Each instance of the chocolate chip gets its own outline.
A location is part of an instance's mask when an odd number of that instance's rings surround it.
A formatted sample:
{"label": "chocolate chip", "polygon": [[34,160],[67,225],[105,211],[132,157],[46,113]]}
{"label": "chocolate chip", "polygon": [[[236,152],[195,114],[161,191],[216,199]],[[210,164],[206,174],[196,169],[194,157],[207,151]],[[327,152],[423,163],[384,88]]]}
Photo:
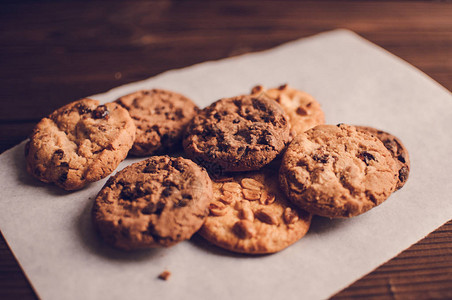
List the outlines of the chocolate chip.
{"label": "chocolate chip", "polygon": [[[246,143],[251,143],[252,141],[251,133],[252,127],[250,126],[249,128],[243,129],[240,130],[235,133],[234,136],[239,136],[245,139]],[[239,149],[241,148],[240,146]],[[240,142],[240,139],[239,140]]]}
{"label": "chocolate chip", "polygon": [[245,118],[248,120],[253,122],[257,122],[258,120],[255,116],[251,115],[247,115]]}
{"label": "chocolate chip", "polygon": [[109,112],[106,106],[104,105],[100,105],[93,111],[92,112],[92,117],[95,119],[108,119],[109,115]]}
{"label": "chocolate chip", "polygon": [[149,215],[153,213],[153,209],[154,207],[153,203],[152,203],[148,205],[141,210],[141,213],[147,215]]}
{"label": "chocolate chip", "polygon": [[125,200],[134,200],[135,196],[135,191],[131,188],[130,184],[126,184],[121,191],[120,195],[120,199],[121,198]]}
{"label": "chocolate chip", "polygon": [[155,209],[154,214],[159,215],[161,214],[165,207],[165,203],[161,202],[158,202],[156,205],[156,211]]}
{"label": "chocolate chip", "polygon": [[261,100],[257,98],[253,98],[252,100],[252,104],[254,108],[260,111],[265,112],[266,112],[268,108],[267,107]]}
{"label": "chocolate chip", "polygon": [[407,167],[403,166],[405,167],[402,167],[399,171],[398,179],[399,177],[399,179],[402,183],[406,181],[408,178],[409,171]]}
{"label": "chocolate chip", "polygon": [[152,237],[154,241],[158,243],[162,239],[158,234],[154,228],[154,226],[151,222],[150,224],[149,222],[147,230],[143,232],[143,233]]}
{"label": "chocolate chip", "polygon": [[192,195],[188,194],[183,194],[182,197],[189,200],[192,200]]}
{"label": "chocolate chip", "polygon": [[222,152],[225,152],[229,150],[230,146],[228,144],[224,143],[220,143],[219,145],[218,143],[218,150]]}
{"label": "chocolate chip", "polygon": [[[278,122],[281,123],[282,126],[285,126],[287,124],[287,120],[285,118],[281,117],[280,121]],[[274,121],[271,123],[274,124]]]}
{"label": "chocolate chip", "polygon": [[279,85],[278,90],[282,90],[286,89],[288,85],[286,84],[284,84],[280,86]]}
{"label": "chocolate chip", "polygon": [[301,106],[296,109],[296,113],[301,116],[304,116],[308,114],[306,110],[302,107]]}
{"label": "chocolate chip", "polygon": [[165,179],[162,183],[163,186],[168,187],[177,187],[177,184],[172,181],[168,179]]}
{"label": "chocolate chip", "polygon": [[233,120],[233,124],[236,124],[240,122],[240,119],[237,118]]}
{"label": "chocolate chip", "polygon": [[139,181],[138,181],[135,186],[135,191],[136,197],[142,197],[149,193],[146,189],[143,182]]}
{"label": "chocolate chip", "polygon": [[329,155],[327,154],[314,154],[312,158],[317,162],[323,163],[324,164],[328,163],[329,159]]}
{"label": "chocolate chip", "polygon": [[272,145],[272,136],[268,134],[264,134],[266,135],[261,136],[258,141],[259,144],[268,145]]}
{"label": "chocolate chip", "polygon": [[244,157],[246,155],[248,155],[248,153],[252,150],[247,146],[245,149],[244,154],[243,152]]}
{"label": "chocolate chip", "polygon": [[302,167],[307,166],[306,162],[302,160],[299,160],[296,165]]}
{"label": "chocolate chip", "polygon": [[110,177],[107,181],[105,185],[105,187],[111,187],[114,183],[114,178],[112,177]]}
{"label": "chocolate chip", "polygon": [[160,214],[162,209],[163,209],[164,205],[164,203],[162,206],[162,203],[155,203],[151,202],[141,210],[142,213],[148,215],[153,214],[157,212]]}
{"label": "chocolate chip", "polygon": [[190,199],[184,198],[180,200],[173,206],[176,207],[183,207],[187,206],[190,201]]}
{"label": "chocolate chip", "polygon": [[55,151],[54,150],[53,156],[59,159],[62,159],[64,155],[64,151],[60,149],[59,149]]}
{"label": "chocolate chip", "polygon": [[58,181],[58,182],[63,183],[67,180],[67,177],[68,173],[66,172],[64,173],[63,173],[59,176]]}
{"label": "chocolate chip", "polygon": [[165,197],[169,197],[172,193],[172,187],[169,186],[167,187],[162,191],[162,195]]}
{"label": "chocolate chip", "polygon": [[177,110],[176,108],[175,114],[178,119],[182,119],[184,116],[183,110],[179,108]]}
{"label": "chocolate chip", "polygon": [[90,113],[92,110],[83,104],[81,103],[79,103],[76,107],[79,113],[79,114],[83,114]]}
{"label": "chocolate chip", "polygon": [[375,204],[373,205],[378,205],[378,201],[375,196],[374,194],[369,191],[366,191],[366,195],[369,199],[371,201]]}
{"label": "chocolate chip", "polygon": [[376,158],[371,154],[366,151],[362,151],[364,152],[361,152],[358,156],[359,159],[363,160],[366,164],[367,165],[369,165],[370,161],[376,161]]}

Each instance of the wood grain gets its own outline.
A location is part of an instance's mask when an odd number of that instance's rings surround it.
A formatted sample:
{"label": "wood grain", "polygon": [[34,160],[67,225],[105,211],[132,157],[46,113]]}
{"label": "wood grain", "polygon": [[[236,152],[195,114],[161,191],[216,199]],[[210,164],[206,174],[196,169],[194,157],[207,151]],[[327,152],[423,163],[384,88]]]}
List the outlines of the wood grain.
{"label": "wood grain", "polygon": [[[451,2],[391,1],[238,1],[202,1],[91,1],[87,2],[69,1],[11,1],[2,4],[0,11],[0,79],[2,83],[0,90],[0,153],[26,138],[37,121],[58,107],[79,98],[104,91],[122,84],[144,79],[170,69],[179,68],[208,60],[214,60],[249,52],[267,49],[286,42],[335,28],[348,28],[416,66],[448,89],[452,90],[452,6]],[[452,222],[449,222],[424,239],[338,294],[333,298],[452,298]],[[32,299],[36,297],[2,237],[0,241],[0,299]]]}

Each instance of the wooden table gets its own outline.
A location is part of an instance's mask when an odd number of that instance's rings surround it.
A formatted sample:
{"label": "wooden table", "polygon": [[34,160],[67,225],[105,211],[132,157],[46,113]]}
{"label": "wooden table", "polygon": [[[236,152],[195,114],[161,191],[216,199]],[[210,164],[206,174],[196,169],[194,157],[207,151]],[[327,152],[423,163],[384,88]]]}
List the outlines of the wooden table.
{"label": "wooden table", "polygon": [[[1,101],[0,120],[0,152],[4,151],[25,139],[39,119],[64,104],[85,96],[105,91],[116,86],[150,77],[163,71],[202,62],[270,48],[285,42],[335,28],[348,28],[413,64],[450,90],[452,89],[452,4],[445,2],[320,1],[310,2],[286,1],[220,1],[216,2],[196,1],[109,1],[103,2],[49,1],[43,2],[12,1],[0,6],[0,77],[1,81],[0,96]],[[339,293],[334,298],[364,297],[407,298],[452,298],[452,220],[407,250]],[[31,299],[36,296],[2,237],[0,241],[0,299],[14,298]]]}

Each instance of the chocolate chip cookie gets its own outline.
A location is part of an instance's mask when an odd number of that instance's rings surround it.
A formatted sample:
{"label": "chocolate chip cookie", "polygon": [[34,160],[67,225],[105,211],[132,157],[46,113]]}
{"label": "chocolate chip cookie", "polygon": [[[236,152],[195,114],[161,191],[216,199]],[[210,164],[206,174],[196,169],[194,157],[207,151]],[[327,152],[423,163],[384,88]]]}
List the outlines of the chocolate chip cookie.
{"label": "chocolate chip cookie", "polygon": [[396,188],[397,190],[403,187],[408,179],[410,168],[410,163],[408,151],[399,138],[387,132],[370,127],[366,126],[355,126],[359,130],[364,130],[370,133],[382,141],[385,146],[390,152],[396,161],[398,172],[398,182]]}
{"label": "chocolate chip cookie", "polygon": [[213,182],[214,192],[213,200],[209,207],[210,213],[200,231],[201,235],[210,242],[220,247],[236,252],[254,254],[274,253],[287,247],[303,237],[309,229],[311,218],[310,214],[291,205],[287,200],[284,194],[280,191],[278,183],[277,170],[273,171],[267,169],[256,172],[247,173],[224,179],[220,182]]}
{"label": "chocolate chip cookie", "polygon": [[112,172],[126,156],[133,143],[135,136],[135,126],[128,112],[118,104],[110,103],[99,105],[99,101],[90,99],[84,99],[70,103],[60,108],[47,117],[42,119],[33,130],[26,148],[27,171],[43,182],[51,182],[67,190],[74,190],[79,189],[89,183],[102,179]]}
{"label": "chocolate chip cookie", "polygon": [[160,89],[153,89],[151,90],[141,90],[117,99],[116,102],[128,110],[136,125],[137,129],[136,139],[130,153],[137,156],[145,156],[167,152],[174,149],[176,145],[180,144],[182,139],[182,135],[188,123],[198,111],[198,107],[188,98],[178,93]]}
{"label": "chocolate chip cookie", "polygon": [[281,186],[291,201],[295,204],[311,213],[327,217],[351,217],[361,214],[382,203],[396,189],[398,172],[396,163],[391,154],[379,139],[366,132],[359,131],[353,126],[340,124],[336,125],[319,125],[297,136],[292,142],[284,155],[280,171],[280,180]]}
{"label": "chocolate chip cookie", "polygon": [[257,86],[252,89],[251,94],[254,95],[264,94],[274,100],[278,102],[287,114],[290,122],[293,136],[295,136],[311,128],[325,123],[324,113],[320,105],[312,96],[305,92],[294,89],[285,84],[277,88],[266,89],[262,86]]}
{"label": "chocolate chip cookie", "polygon": [[157,247],[163,246],[167,247],[189,238],[201,227],[208,212],[207,208],[212,198],[212,183],[206,171],[190,160],[179,157],[159,156],[153,156],[146,160],[130,165],[110,178],[97,196],[93,208],[93,218],[95,226],[100,234],[107,243],[118,248],[128,250]]}
{"label": "chocolate chip cookie", "polygon": [[263,95],[256,96],[244,95],[231,98],[220,99],[198,113],[189,125],[183,141],[183,145],[186,153],[197,162],[203,165],[210,170],[229,171],[238,171],[257,170],[270,162],[284,149],[290,138],[290,127],[287,116],[277,103]]}

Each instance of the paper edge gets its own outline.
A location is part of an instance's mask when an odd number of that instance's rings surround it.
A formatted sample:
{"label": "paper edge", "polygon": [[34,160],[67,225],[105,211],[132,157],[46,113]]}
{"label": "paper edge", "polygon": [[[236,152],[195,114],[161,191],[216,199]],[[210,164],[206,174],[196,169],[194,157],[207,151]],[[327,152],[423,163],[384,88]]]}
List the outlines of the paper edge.
{"label": "paper edge", "polygon": [[340,28],[330,30],[317,33],[304,37],[299,38],[285,42],[276,46],[263,50],[255,51],[244,53],[237,55],[220,58],[201,62],[178,68],[166,70],[156,74],[152,76],[138,81],[134,81],[120,85],[99,93],[89,96],[95,99],[97,97],[101,95],[105,95],[112,94],[126,86],[132,87],[143,83],[150,79],[157,79],[157,78],[169,75],[172,73],[177,73],[183,70],[194,68],[200,66],[204,66],[216,63],[221,61],[222,62],[239,58],[244,58],[248,56],[252,56],[256,54],[262,54],[283,48],[289,47],[293,44],[303,42],[323,36],[341,34],[358,37],[364,40],[368,43],[373,44],[372,42],[368,41],[362,37],[352,31],[348,29]]}
{"label": "paper edge", "polygon": [[444,91],[449,93],[452,94],[452,91],[448,90],[448,89],[433,78],[422,70],[412,64],[406,60],[396,55],[378,44],[375,43],[365,38],[359,34],[351,30],[344,28],[340,28],[342,29],[337,29],[348,33],[356,37],[361,41],[368,45],[373,46],[372,48],[381,52],[386,53],[386,55],[399,62],[406,67],[407,67],[418,72],[419,75],[423,75],[424,78],[430,81],[440,88]]}
{"label": "paper edge", "polygon": [[[440,88],[448,94],[452,94],[449,90],[426,73],[402,58],[390,52],[381,46],[363,37],[357,33],[346,28],[338,28],[331,30],[321,32],[294,40],[288,41],[274,47],[258,51],[249,52],[234,56],[231,56],[197,63],[179,68],[166,70],[154,75],[138,81],[134,81],[126,83],[87,97],[95,99],[98,96],[111,94],[122,89],[126,86],[132,88],[145,82],[152,78],[155,79],[185,70],[199,66],[213,64],[222,61],[231,60],[268,52],[291,46],[293,44],[315,39],[321,36],[336,35],[340,35],[357,39],[365,44],[367,48],[384,54],[394,62],[399,63],[415,72],[425,80]],[[369,271],[346,286],[335,290],[328,298],[334,297],[335,295],[348,288],[358,281],[393,259],[420,241],[424,239],[430,234],[447,223],[452,220],[450,219],[426,234],[422,234],[422,237],[399,252]],[[37,290],[30,279],[8,243],[6,235],[0,230],[4,238],[5,242],[30,286],[37,297],[41,298]],[[27,138],[17,144],[3,151],[0,156],[12,151],[26,143],[28,139]]]}

